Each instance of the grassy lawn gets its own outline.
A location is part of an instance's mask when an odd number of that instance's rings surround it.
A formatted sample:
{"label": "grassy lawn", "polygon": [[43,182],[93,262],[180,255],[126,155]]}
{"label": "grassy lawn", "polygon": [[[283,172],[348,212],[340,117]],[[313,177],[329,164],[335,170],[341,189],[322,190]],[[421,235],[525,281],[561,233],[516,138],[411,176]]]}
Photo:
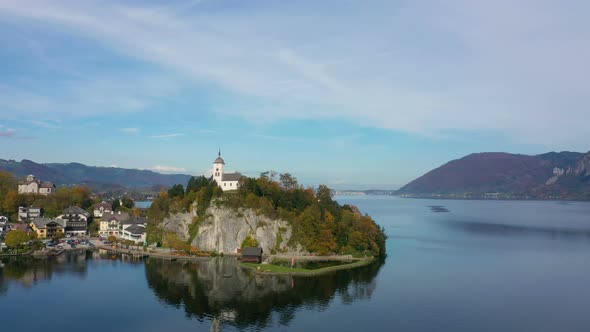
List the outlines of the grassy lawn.
{"label": "grassy lawn", "polygon": [[241,262],[241,266],[253,269],[259,273],[272,275],[289,274],[305,276],[312,276],[339,270],[346,269],[354,268],[363,266],[368,264],[373,261],[368,259],[364,260],[357,261],[353,263],[333,266],[317,269],[292,268],[290,267],[268,264],[242,263]]}
{"label": "grassy lawn", "polygon": [[312,272],[317,270],[312,270],[300,268],[291,268],[289,267],[270,264],[265,264],[245,263],[241,263],[242,266],[244,266],[252,268],[260,272],[282,273],[303,272]]}

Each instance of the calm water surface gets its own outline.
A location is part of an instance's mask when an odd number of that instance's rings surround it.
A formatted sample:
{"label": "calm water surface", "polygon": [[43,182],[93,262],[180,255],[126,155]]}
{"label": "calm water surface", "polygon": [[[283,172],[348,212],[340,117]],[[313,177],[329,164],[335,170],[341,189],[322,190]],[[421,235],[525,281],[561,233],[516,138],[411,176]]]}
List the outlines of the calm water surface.
{"label": "calm water surface", "polygon": [[154,260],[137,263],[129,262],[98,253],[67,254],[50,261],[38,261],[30,259],[3,260],[0,270],[0,325],[3,331],[62,331],[71,329],[89,331],[309,330],[458,331],[589,331],[590,320],[590,203],[487,201],[416,200],[374,196],[360,197],[338,197],[341,203],[355,204],[384,226],[389,235],[387,259],[367,267],[314,278],[258,277],[238,267],[232,257],[187,264]]}

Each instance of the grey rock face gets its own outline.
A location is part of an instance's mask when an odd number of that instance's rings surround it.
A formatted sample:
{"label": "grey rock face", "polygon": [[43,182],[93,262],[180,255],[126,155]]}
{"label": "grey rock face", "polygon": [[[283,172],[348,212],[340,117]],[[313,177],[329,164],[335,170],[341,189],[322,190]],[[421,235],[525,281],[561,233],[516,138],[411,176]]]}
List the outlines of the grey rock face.
{"label": "grey rock face", "polygon": [[[237,211],[223,207],[217,207],[213,205],[206,212],[206,218],[199,226],[199,230],[197,235],[192,241],[191,245],[205,251],[215,251],[226,254],[236,254],[242,243],[249,234],[258,241],[259,245],[263,250],[265,254],[269,254],[271,250],[277,248],[281,250],[290,251],[287,244],[292,235],[292,231],[288,222],[283,220],[273,220],[264,216],[257,215],[255,212],[249,209],[241,209]],[[277,240],[281,240],[279,244]]]}
{"label": "grey rock face", "polygon": [[[175,233],[180,240],[185,241],[189,240],[190,235],[189,232],[189,228],[193,220],[193,218],[197,216],[196,212],[188,212],[186,213],[171,214],[163,221],[162,226],[165,232],[170,232]],[[193,211],[197,211],[194,208]]]}

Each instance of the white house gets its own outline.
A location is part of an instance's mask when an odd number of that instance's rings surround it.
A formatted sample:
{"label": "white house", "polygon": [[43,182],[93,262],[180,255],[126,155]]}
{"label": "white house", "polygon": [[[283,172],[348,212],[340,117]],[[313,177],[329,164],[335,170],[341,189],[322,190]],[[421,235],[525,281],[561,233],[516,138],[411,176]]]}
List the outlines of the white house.
{"label": "white house", "polygon": [[30,207],[19,206],[18,215],[18,221],[20,222],[33,219],[38,218],[43,216],[43,212],[42,208]]}
{"label": "white house", "polygon": [[56,186],[53,183],[44,181],[37,180],[34,175],[27,175],[26,179],[18,182],[18,194],[35,194],[48,195],[52,193]]}
{"label": "white house", "polygon": [[237,190],[239,186],[239,181],[243,175],[239,173],[224,173],[224,167],[225,163],[219,152],[218,155],[213,164],[213,179],[223,191]]}
{"label": "white house", "polygon": [[117,213],[109,212],[105,212],[102,217],[100,222],[99,231],[99,235],[105,237],[111,236],[119,237],[121,234],[121,223],[122,223],[130,219],[129,213],[118,211]]}
{"label": "white house", "polygon": [[112,204],[104,201],[102,201],[102,202],[95,205],[93,212],[95,218],[102,218],[104,213],[111,213],[112,211]]}
{"label": "white house", "polygon": [[7,233],[9,230],[10,232],[10,225],[6,216],[0,216],[0,233]]}
{"label": "white house", "polygon": [[146,231],[147,221],[145,218],[137,217],[133,217],[129,219],[120,223],[120,238],[124,240],[129,240],[138,243],[144,244],[146,241]]}

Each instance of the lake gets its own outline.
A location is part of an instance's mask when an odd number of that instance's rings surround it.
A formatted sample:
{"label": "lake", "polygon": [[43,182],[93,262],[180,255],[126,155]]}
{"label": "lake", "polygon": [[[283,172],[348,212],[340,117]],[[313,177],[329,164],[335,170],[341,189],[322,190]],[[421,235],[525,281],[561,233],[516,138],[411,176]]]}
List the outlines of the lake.
{"label": "lake", "polygon": [[234,259],[226,257],[195,263],[183,263],[154,260],[130,262],[101,253],[68,253],[47,262],[28,259],[4,259],[0,271],[0,320],[3,331],[61,331],[73,329],[88,331],[186,331],[287,330],[306,331],[323,330],[348,331],[371,330],[396,331],[587,331],[590,324],[590,204],[578,202],[499,201],[423,200],[378,196],[337,197],[341,203],[354,204],[384,226],[388,235],[388,257],[383,261],[362,268],[316,277],[261,277],[237,266]]}

